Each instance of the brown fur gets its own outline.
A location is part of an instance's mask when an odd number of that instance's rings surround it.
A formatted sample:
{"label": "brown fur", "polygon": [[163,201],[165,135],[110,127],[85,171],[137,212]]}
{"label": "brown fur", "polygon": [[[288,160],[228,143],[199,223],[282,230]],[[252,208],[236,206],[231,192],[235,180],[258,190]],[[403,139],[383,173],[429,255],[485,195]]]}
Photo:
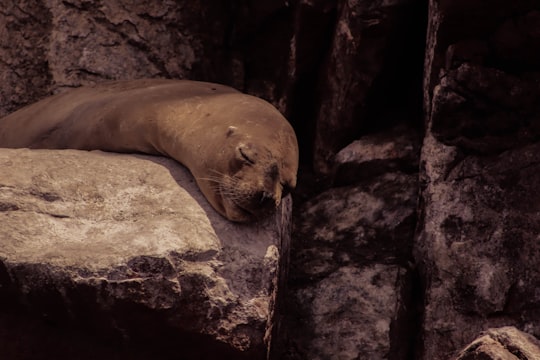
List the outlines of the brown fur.
{"label": "brown fur", "polygon": [[106,83],[94,86],[82,87],[69,92],[47,98],[17,111],[0,120],[0,147],[99,150],[119,152],[138,152],[170,156],[189,168],[206,198],[217,211],[232,221],[251,221],[266,215],[279,204],[286,191],[295,187],[298,164],[298,146],[293,129],[283,116],[272,106],[263,100],[239,92],[223,85],[180,80],[137,80]]}

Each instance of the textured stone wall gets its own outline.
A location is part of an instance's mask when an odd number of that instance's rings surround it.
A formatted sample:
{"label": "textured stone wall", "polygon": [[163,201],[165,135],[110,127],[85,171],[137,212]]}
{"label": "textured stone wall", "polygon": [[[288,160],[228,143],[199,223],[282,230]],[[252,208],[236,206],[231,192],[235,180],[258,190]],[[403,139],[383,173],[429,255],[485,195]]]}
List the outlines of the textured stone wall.
{"label": "textured stone wall", "polygon": [[[479,352],[474,344],[461,351],[481,334],[505,344],[497,328],[513,327],[540,338],[539,205],[540,85],[540,6],[537,0],[502,1],[424,0],[369,1],[365,0],[279,0],[146,2],[135,0],[110,1],[2,0],[0,6],[0,116],[52,93],[98,81],[144,77],[186,78],[224,83],[269,100],[284,113],[296,129],[301,149],[301,167],[295,199],[288,288],[277,301],[275,310],[282,323],[275,326],[271,358],[282,359],[473,359],[497,352]],[[534,347],[527,347],[527,359],[535,357]]]}
{"label": "textured stone wall", "polygon": [[540,298],[537,290],[540,283],[538,234],[540,227],[538,194],[540,169],[538,164],[540,113],[539,100],[540,62],[536,50],[540,44],[540,15],[538,3],[532,1],[502,2],[431,1],[430,8],[425,72],[426,132],[422,151],[420,219],[415,258],[421,267],[425,303],[422,338],[423,358],[446,358],[487,328],[512,325],[539,337]]}

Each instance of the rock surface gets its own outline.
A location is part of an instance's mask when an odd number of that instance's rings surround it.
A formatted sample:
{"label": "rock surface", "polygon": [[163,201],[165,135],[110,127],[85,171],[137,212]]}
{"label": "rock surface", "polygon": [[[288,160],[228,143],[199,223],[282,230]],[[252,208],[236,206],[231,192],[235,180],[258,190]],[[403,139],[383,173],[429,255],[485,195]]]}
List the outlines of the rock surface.
{"label": "rock surface", "polygon": [[331,171],[335,154],[346,145],[357,138],[364,132],[390,127],[397,123],[418,122],[420,114],[412,110],[417,102],[414,97],[419,88],[418,77],[422,69],[421,65],[424,41],[420,41],[424,33],[423,1],[408,0],[378,1],[359,0],[357,1],[338,1],[335,27],[322,73],[318,95],[320,100],[316,117],[314,147],[313,151],[314,167],[317,171],[327,174]]}
{"label": "rock surface", "polygon": [[475,2],[431,1],[426,56],[425,100],[428,111],[427,131],[422,150],[421,171],[421,189],[419,235],[415,244],[415,258],[421,269],[425,303],[422,338],[422,359],[448,358],[450,354],[472,341],[477,334],[488,328],[512,325],[535,336],[540,336],[540,298],[537,290],[540,283],[540,273],[538,264],[540,220],[538,191],[540,164],[539,160],[538,121],[540,109],[536,100],[540,95],[538,84],[539,63],[532,61],[537,55],[531,53],[540,40],[538,22],[532,21],[538,14],[537,4],[530,1],[485,3]]}
{"label": "rock surface", "polygon": [[[82,328],[81,336],[97,337],[113,343],[161,342],[168,350],[182,344],[182,354],[199,358],[214,358],[216,350],[235,358],[263,358],[267,350],[273,320],[272,313],[276,292],[279,258],[280,236],[281,214],[252,226],[232,224],[212,210],[185,169],[171,159],[139,155],[124,155],[100,152],[1,149],[0,154],[0,240],[0,288],[3,305],[0,322],[8,322],[10,314],[20,308],[55,325]],[[17,349],[23,339],[43,336],[37,333],[0,332],[0,353],[11,359],[19,359]],[[56,358],[69,358],[58,349],[54,354]],[[76,353],[70,355],[79,358],[92,355]]]}
{"label": "rock surface", "polygon": [[[289,294],[269,304],[271,318],[284,320],[273,325],[272,358],[279,359],[331,358],[449,360],[486,329],[512,326],[540,338],[540,276],[538,235],[540,228],[538,189],[540,94],[540,8],[537,1],[394,0],[390,1],[341,0],[185,1],[150,3],[140,0],[27,0],[23,1],[3,0],[0,15],[0,115],[64,89],[102,80],[142,77],[169,77],[221,82],[269,100],[287,116],[297,131],[302,163],[296,197],[290,273],[280,266],[280,282],[288,278]],[[47,321],[49,312],[37,311],[45,322],[19,311],[15,315],[4,314],[0,335],[35,333],[55,335],[67,347],[96,349],[104,344],[73,336],[65,327]],[[141,303],[135,307],[148,324],[176,324],[168,328],[152,325],[150,332],[164,344],[176,342],[179,328],[171,310],[160,310],[160,317]],[[81,324],[114,322],[107,338],[116,339],[128,315],[119,305],[101,318],[80,320]],[[60,222],[70,222],[51,189],[27,195],[28,199],[40,197]],[[151,292],[147,281],[132,301],[146,291],[148,303],[158,304],[171,297]],[[192,312],[200,315],[216,304],[202,301]],[[12,203],[6,203],[0,213],[16,212]],[[156,356],[135,351],[128,358]],[[96,199],[94,217],[105,207]],[[289,228],[284,226],[277,237],[287,238]],[[178,294],[172,281],[165,294]],[[35,219],[54,218],[35,211]],[[7,283],[6,270],[0,270],[0,279]],[[228,350],[228,335],[219,334]],[[125,269],[147,267],[135,262]],[[55,226],[45,231],[69,231]],[[130,207],[117,218],[130,215]],[[281,222],[290,223],[286,211]],[[182,322],[186,328],[196,320]],[[50,337],[40,343],[55,343]],[[200,338],[183,341],[201,343]]]}
{"label": "rock surface", "polygon": [[531,360],[540,359],[540,341],[527,333],[522,332],[513,327],[504,327],[502,328],[490,329],[481,336],[476,339],[459,354],[456,360]]}
{"label": "rock surface", "polygon": [[348,163],[357,164],[349,170],[351,185],[329,189],[303,203],[296,209],[291,253],[292,257],[289,277],[288,332],[284,336],[286,340],[284,359],[407,359],[412,353],[412,340],[409,335],[417,329],[411,314],[415,311],[411,304],[414,272],[410,265],[416,219],[417,174],[400,171],[412,167],[395,165],[392,172],[380,172],[380,159],[398,165],[401,153],[387,151],[415,141],[413,136],[396,138],[388,137],[382,140],[380,134],[362,138],[364,146],[361,153],[349,152]]}
{"label": "rock surface", "polygon": [[[149,3],[144,0],[101,0],[90,2],[83,0],[33,0],[27,1],[3,0],[0,15],[0,76],[0,116],[48,95],[73,87],[111,79],[130,79],[150,77],[184,78],[225,83],[263,97],[284,109],[283,100],[287,80],[292,26],[287,23],[291,10],[287,1],[273,0],[268,2],[252,1],[241,4],[222,1],[209,3],[202,1]],[[269,79],[276,79],[276,71],[280,68],[281,86],[277,87]],[[269,43],[261,48],[260,43]]]}
{"label": "rock surface", "polygon": [[333,181],[333,186],[341,186],[354,183],[377,176],[398,171],[403,171],[409,173],[417,173],[418,167],[420,144],[420,140],[418,134],[412,129],[401,126],[385,132],[363,137],[353,142],[341,150],[337,153],[334,160]]}

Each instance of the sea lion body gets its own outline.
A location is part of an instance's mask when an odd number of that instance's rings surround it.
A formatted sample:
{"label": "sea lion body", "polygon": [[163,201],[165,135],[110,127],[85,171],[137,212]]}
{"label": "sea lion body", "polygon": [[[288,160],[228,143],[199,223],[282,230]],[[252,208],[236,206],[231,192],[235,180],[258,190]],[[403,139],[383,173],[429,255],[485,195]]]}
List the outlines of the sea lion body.
{"label": "sea lion body", "polygon": [[113,82],[84,87],[47,98],[0,119],[0,147],[26,148],[100,150],[118,152],[136,152],[164,155],[174,158],[190,170],[204,195],[216,210],[232,221],[252,221],[265,215],[278,205],[288,189],[295,188],[298,163],[298,146],[293,129],[279,111],[265,101],[219,84],[179,80],[135,80]]}

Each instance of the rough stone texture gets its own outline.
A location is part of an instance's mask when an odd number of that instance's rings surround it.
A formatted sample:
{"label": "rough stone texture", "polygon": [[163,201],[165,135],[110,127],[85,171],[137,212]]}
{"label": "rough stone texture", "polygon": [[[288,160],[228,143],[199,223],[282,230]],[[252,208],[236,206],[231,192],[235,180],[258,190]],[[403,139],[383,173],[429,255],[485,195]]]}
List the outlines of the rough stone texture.
{"label": "rough stone texture", "polygon": [[456,360],[533,360],[540,359],[540,341],[527,333],[522,332],[513,327],[501,327],[503,328],[490,329],[481,336],[476,339],[459,354]]}
{"label": "rough stone texture", "polygon": [[[270,306],[276,319],[284,318],[284,327],[277,322],[269,333],[278,334],[279,342],[272,342],[274,358],[451,359],[485,329],[511,325],[539,338],[540,287],[538,234],[540,230],[538,189],[540,94],[540,8],[537,0],[502,1],[429,0],[413,0],[373,1],[355,0],[269,0],[147,3],[141,0],[108,1],[3,0],[0,15],[0,115],[54,92],[81,84],[115,78],[158,77],[187,78],[225,83],[273,102],[292,122],[300,139],[302,167],[298,191],[288,295]],[[48,321],[32,323],[33,316],[4,314],[6,323],[0,330],[17,329],[19,335],[34,330],[64,338],[78,350],[89,344]],[[417,134],[425,133],[420,164],[420,199],[416,196]],[[83,321],[105,323],[127,316],[125,312]],[[154,337],[168,340],[179,329],[171,326]],[[151,321],[173,321],[166,309]],[[425,125],[422,121],[421,101],[424,105]],[[43,202],[58,207],[60,201]],[[412,241],[415,224],[418,236]]]}
{"label": "rough stone texture", "polygon": [[341,150],[336,154],[333,172],[333,186],[341,186],[350,184],[376,176],[397,171],[404,171],[408,173],[417,173],[420,147],[420,140],[417,134],[412,129],[401,126],[389,131],[368,136],[356,140]]}
{"label": "rough stone texture", "polygon": [[540,166],[538,155],[540,151],[538,120],[540,116],[538,78],[540,68],[535,50],[540,43],[538,15],[538,3],[530,1],[502,2],[431,1],[426,58],[425,100],[428,111],[427,132],[422,150],[421,173],[422,194],[420,204],[421,212],[415,258],[420,265],[425,291],[425,308],[420,342],[423,348],[422,359],[446,359],[472,341],[476,335],[487,328],[512,325],[535,336],[540,336],[540,299],[538,290],[540,283],[538,234],[540,230],[538,187]]}
{"label": "rough stone texture", "polygon": [[540,272],[537,265],[540,248],[537,238],[540,223],[537,193],[540,145],[536,144],[488,157],[469,156],[463,157],[456,148],[443,145],[431,137],[427,137],[423,149],[425,185],[423,192],[424,209],[420,235],[416,245],[418,262],[422,264],[426,287],[426,302],[423,339],[426,358],[448,354],[463,346],[484,328],[513,324],[533,334],[539,334],[540,299],[536,290],[540,284]]}
{"label": "rough stone texture", "polygon": [[48,93],[51,75],[48,70],[47,48],[52,22],[48,9],[41,1],[13,1],[3,0],[0,13],[0,84],[0,117],[20,107],[43,97]]}
{"label": "rough stone texture", "polygon": [[417,122],[420,114],[413,109],[418,100],[417,91],[418,77],[421,72],[421,60],[423,41],[419,41],[424,31],[423,2],[412,0],[374,1],[338,1],[336,25],[321,78],[319,95],[320,103],[317,113],[313,157],[316,171],[328,174],[332,167],[334,155],[344,146],[360,136],[363,132],[409,121]]}
{"label": "rough stone texture", "polygon": [[[291,265],[289,277],[289,332],[285,336],[288,342],[284,347],[288,351],[281,356],[286,359],[406,359],[411,355],[412,341],[409,335],[415,331],[415,324],[411,316],[415,308],[411,306],[413,273],[409,262],[412,258],[412,243],[416,219],[417,173],[406,173],[395,167],[393,172],[378,172],[379,166],[377,159],[386,158],[388,162],[399,163],[399,153],[394,153],[394,159],[390,155],[389,148],[398,148],[404,143],[410,144],[414,137],[382,140],[380,134],[360,139],[365,146],[365,151],[355,157],[353,152],[347,159],[358,165],[359,176],[348,179],[355,184],[330,189],[299,205],[295,212]],[[372,175],[363,177],[360,173],[365,172]]]}
{"label": "rough stone texture", "polygon": [[[180,2],[170,1],[150,3],[143,0],[98,1],[72,0],[27,0],[23,1],[3,0],[0,9],[0,116],[45,96],[67,88],[109,79],[130,79],[148,77],[186,78],[224,83],[263,97],[279,106],[286,91],[289,71],[291,28],[290,19],[291,8],[285,0],[236,2],[222,1],[205,2],[201,1]],[[268,42],[268,47],[259,45]],[[282,68],[278,75],[275,70]]]}
{"label": "rough stone texture", "polygon": [[[211,209],[186,170],[172,160],[158,157],[77,151],[15,150],[1,149],[0,154],[0,240],[0,298],[2,302],[0,320],[0,352],[5,359],[27,359],[20,350],[23,344],[34,354],[31,359],[39,358],[45,345],[38,340],[50,331],[41,329],[42,325],[22,325],[27,313],[31,324],[41,318],[54,329],[77,328],[82,346],[71,345],[73,354],[53,348],[44,354],[45,358],[95,358],[96,354],[83,350],[95,341],[112,343],[116,352],[122,343],[148,350],[153,341],[166,359],[177,352],[166,352],[180,346],[182,356],[214,359],[216,351],[232,358],[264,358],[270,338],[273,304],[277,287],[281,213],[264,222],[249,226],[231,223]],[[7,330],[11,321],[19,323],[11,330]],[[11,319],[18,310],[22,314],[17,320]]]}
{"label": "rough stone texture", "polygon": [[392,348],[391,331],[396,321],[400,321],[398,314],[399,307],[404,305],[399,289],[407,286],[406,269],[393,265],[376,264],[367,267],[356,266],[342,267],[317,282],[316,286],[305,287],[297,292],[294,300],[307,310],[307,320],[296,329],[301,340],[295,345],[298,359],[329,359],[333,358],[346,359],[386,359],[389,355],[397,359],[406,359]]}

